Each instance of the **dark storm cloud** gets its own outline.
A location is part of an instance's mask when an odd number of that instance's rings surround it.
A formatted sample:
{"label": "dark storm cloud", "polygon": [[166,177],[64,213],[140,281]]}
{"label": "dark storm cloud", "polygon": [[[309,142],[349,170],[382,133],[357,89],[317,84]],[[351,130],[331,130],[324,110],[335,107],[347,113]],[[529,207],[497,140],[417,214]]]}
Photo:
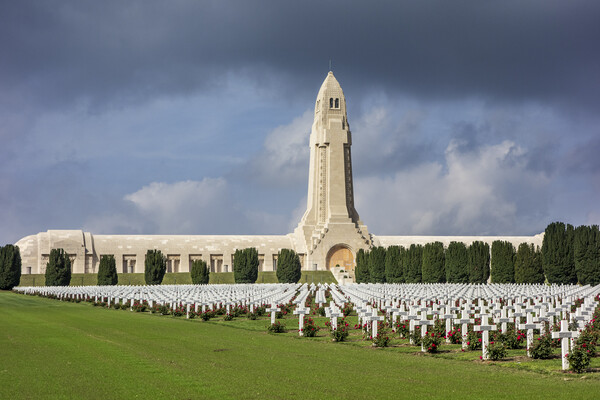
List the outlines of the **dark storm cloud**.
{"label": "dark storm cloud", "polygon": [[40,101],[47,105],[59,105],[77,100],[103,105],[143,99],[155,93],[186,93],[219,85],[227,72],[246,74],[263,86],[279,87],[284,93],[314,91],[314,81],[321,79],[330,57],[347,83],[344,87],[357,95],[367,86],[378,86],[388,91],[401,90],[408,94],[438,97],[472,95],[501,99],[541,99],[596,107],[600,102],[600,53],[597,46],[600,41],[600,3],[593,1],[439,1],[328,2],[324,1],[283,2],[277,1],[154,2],[148,1],[3,2],[0,14],[0,47],[4,56],[0,68],[3,103]]}

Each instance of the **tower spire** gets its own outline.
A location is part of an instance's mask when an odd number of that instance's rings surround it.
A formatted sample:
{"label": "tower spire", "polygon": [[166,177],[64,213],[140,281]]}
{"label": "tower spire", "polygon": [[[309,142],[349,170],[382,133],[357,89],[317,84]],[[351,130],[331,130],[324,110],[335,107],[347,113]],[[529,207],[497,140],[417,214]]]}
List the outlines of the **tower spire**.
{"label": "tower spire", "polygon": [[314,120],[310,136],[310,161],[307,203],[307,209],[295,232],[297,240],[306,243],[309,262],[320,265],[319,269],[324,269],[328,259],[326,254],[335,246],[355,249],[368,248],[370,241],[366,226],[362,224],[354,205],[354,198],[351,151],[352,137],[347,119],[346,100],[342,89],[333,72],[329,71],[319,90],[315,104]]}

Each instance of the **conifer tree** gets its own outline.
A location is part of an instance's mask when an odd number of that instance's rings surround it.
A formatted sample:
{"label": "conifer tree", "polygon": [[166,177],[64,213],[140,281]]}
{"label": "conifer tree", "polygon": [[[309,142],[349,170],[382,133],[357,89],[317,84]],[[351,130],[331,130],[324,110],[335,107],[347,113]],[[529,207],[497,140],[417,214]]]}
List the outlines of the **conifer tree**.
{"label": "conifer tree", "polygon": [[99,267],[97,275],[97,283],[99,286],[106,285],[117,285],[118,281],[118,276],[116,268],[116,263],[115,259],[113,255],[102,255],[100,261]]}
{"label": "conifer tree", "polygon": [[45,281],[46,286],[67,286],[70,284],[71,276],[71,263],[68,255],[60,248],[58,249],[51,249],[49,256],[49,260],[46,267],[45,277],[46,283]]}
{"label": "conifer tree", "polygon": [[453,241],[449,245],[446,251],[446,281],[449,283],[469,283],[469,278],[468,251],[465,243]]}
{"label": "conifer tree", "polygon": [[577,278],[575,270],[575,264],[573,244],[574,234],[574,229],[572,225],[559,222],[553,222],[547,226],[543,239],[542,252],[543,267],[545,276],[549,283],[564,284],[572,284],[577,282]]}
{"label": "conifer tree", "polygon": [[192,283],[197,285],[200,284],[208,284],[209,282],[210,271],[208,267],[206,262],[202,260],[193,260],[190,272],[192,281]]}
{"label": "conifer tree", "polygon": [[145,265],[145,281],[147,285],[160,285],[163,279],[166,272],[166,258],[160,250],[148,250],[146,254]]}
{"label": "conifer tree", "polygon": [[591,226],[580,226],[575,229],[574,238],[574,259],[576,272],[579,283],[583,285],[588,284],[594,286],[600,283],[600,234],[598,225]]}
{"label": "conifer tree", "polygon": [[408,283],[420,283],[422,280],[422,257],[423,245],[410,244],[412,245],[407,249],[406,262],[406,268],[405,270],[407,274],[405,280]]}
{"label": "conifer tree", "polygon": [[479,241],[474,241],[468,248],[468,259],[469,283],[487,283],[490,272],[490,249],[487,243]]}
{"label": "conifer tree", "polygon": [[14,287],[19,285],[21,274],[21,259],[19,247],[9,244],[3,247],[0,247],[0,290],[10,290]]}
{"label": "conifer tree", "polygon": [[515,257],[514,272],[515,283],[524,283],[528,284],[543,283],[545,279],[542,266],[541,257],[541,251],[532,244],[521,243],[519,246]]}
{"label": "conifer tree", "polygon": [[399,246],[392,245],[388,247],[386,251],[385,262],[385,270],[386,282],[391,283],[400,283],[404,282],[402,265],[401,250]]}
{"label": "conifer tree", "polygon": [[442,283],[446,281],[445,264],[445,255],[443,243],[439,242],[428,243],[423,247],[422,254],[422,282],[427,283]]}
{"label": "conifer tree", "polygon": [[256,248],[247,248],[242,250],[236,250],[234,257],[234,281],[237,283],[255,283],[257,279],[259,262],[258,257],[258,252]]}
{"label": "conifer tree", "polygon": [[369,258],[369,252],[362,249],[358,249],[356,256],[355,279],[356,283],[368,283],[370,279],[368,262]]}
{"label": "conifer tree", "polygon": [[301,277],[301,264],[299,256],[294,250],[288,249],[281,249],[278,254],[276,275],[279,283],[297,283]]}
{"label": "conifer tree", "polygon": [[492,243],[491,274],[493,283],[514,283],[514,265],[515,251],[514,247],[510,242],[497,240]]}
{"label": "conifer tree", "polygon": [[385,268],[386,249],[380,246],[378,247],[373,247],[370,252],[368,261],[369,269],[370,283],[386,283]]}

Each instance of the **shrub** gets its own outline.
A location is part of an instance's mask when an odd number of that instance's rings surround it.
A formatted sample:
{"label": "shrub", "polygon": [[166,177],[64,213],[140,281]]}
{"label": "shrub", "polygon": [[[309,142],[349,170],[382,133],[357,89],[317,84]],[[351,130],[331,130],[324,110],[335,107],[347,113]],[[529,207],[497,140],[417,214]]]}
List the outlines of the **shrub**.
{"label": "shrub", "polygon": [[320,327],[315,324],[313,319],[309,317],[308,318],[304,317],[304,321],[303,334],[306,337],[315,337],[317,333],[320,329]]}
{"label": "shrub", "polygon": [[154,307],[156,307],[156,312],[160,313],[162,315],[169,315],[170,313],[170,308],[166,305],[160,305],[158,304]]}
{"label": "shrub", "polygon": [[251,320],[256,320],[258,318],[258,314],[256,312],[252,312],[247,314],[247,318]]}
{"label": "shrub", "polygon": [[281,333],[285,332],[285,325],[279,321],[276,321],[276,322],[268,326],[268,332],[273,333]]}
{"label": "shrub", "polygon": [[300,259],[298,255],[294,250],[286,249],[282,249],[278,254],[276,275],[279,282],[282,283],[296,283],[300,280],[301,276],[301,266]]}
{"label": "shrub", "polygon": [[589,325],[586,329],[581,332],[576,342],[578,346],[582,347],[582,349],[592,355],[596,354],[596,345],[598,340],[598,336],[600,332],[591,328]]}
{"label": "shrub", "polygon": [[178,305],[180,306],[176,306],[175,309],[172,310],[172,315],[176,317],[180,317],[186,314],[186,309],[184,306]]}
{"label": "shrub", "polygon": [[442,343],[442,335],[434,332],[428,333],[421,338],[423,346],[428,353],[437,353]]}
{"label": "shrub", "polygon": [[71,263],[68,256],[63,249],[52,249],[50,252],[45,274],[46,282],[45,281],[46,286],[68,286],[71,279]]}
{"label": "shrub", "polygon": [[[135,301],[133,304],[132,309],[133,307],[133,311],[138,312],[142,312],[146,311],[147,307],[147,304],[144,302]],[[128,304],[124,304],[123,305],[126,309],[127,305]]]}
{"label": "shrub", "polygon": [[552,340],[548,334],[536,338],[538,340],[534,340],[532,345],[529,351],[532,358],[537,359],[547,359],[551,358],[553,352],[552,345]]}
{"label": "shrub", "polygon": [[145,265],[145,281],[147,285],[157,285],[161,284],[163,279],[166,272],[166,258],[160,250],[148,250],[146,254]]}
{"label": "shrub", "polygon": [[570,365],[570,369],[578,374],[583,372],[589,367],[590,363],[590,355],[589,351],[578,345],[573,348],[572,352],[566,355]]}
{"label": "shrub", "polygon": [[332,338],[334,342],[342,342],[346,340],[349,334],[348,330],[346,326],[338,326],[337,329],[332,329],[330,333]]}
{"label": "shrub", "polygon": [[194,284],[208,284],[209,282],[210,271],[205,261],[201,260],[193,260],[190,272],[193,285]]}
{"label": "shrub", "polygon": [[324,316],[326,315],[324,307],[320,306],[322,307],[319,307],[316,311],[317,315]]}
{"label": "shrub", "polygon": [[481,341],[482,341],[481,336],[481,332],[471,331],[470,331],[467,336],[467,348],[470,350],[476,350],[481,349],[482,344]]}
{"label": "shrub", "polygon": [[503,333],[498,333],[495,337],[496,341],[499,341],[505,344],[508,349],[518,349],[522,348],[526,335],[519,330],[517,332],[513,329],[507,329],[507,332]]}
{"label": "shrub", "polygon": [[446,336],[450,341],[451,344],[457,344],[462,343],[461,330],[459,329],[452,329],[454,330],[449,331]]}
{"label": "shrub", "polygon": [[380,246],[378,247],[373,247],[369,253],[368,259],[369,277],[369,282],[374,283],[384,283],[386,280],[385,271],[385,267],[386,249]]}
{"label": "shrub", "polygon": [[384,332],[377,332],[379,333],[375,336],[377,337],[372,338],[374,347],[388,347],[390,342],[390,339],[386,332],[382,331]]}
{"label": "shrub", "polygon": [[110,285],[116,285],[118,282],[118,276],[116,268],[116,263],[115,259],[113,255],[101,255],[100,263],[97,275],[97,286]]}
{"label": "shrub", "polygon": [[408,338],[409,336],[409,328],[408,324],[404,321],[403,321],[396,323],[396,332],[400,337],[404,338]]}
{"label": "shrub", "polygon": [[209,311],[205,311],[207,312],[204,312],[199,315],[202,320],[204,321],[208,321],[213,315],[213,313]]}
{"label": "shrub", "polygon": [[9,244],[3,247],[0,247],[0,290],[10,290],[14,287],[19,285],[21,276],[21,259],[19,247]]}
{"label": "shrub", "polygon": [[229,321],[233,320],[234,316],[230,313],[226,313],[224,317],[224,321]]}
{"label": "shrub", "polygon": [[499,341],[492,341],[488,346],[488,355],[491,360],[496,361],[500,360],[506,357],[508,353],[506,345],[503,342]]}
{"label": "shrub", "polygon": [[348,303],[343,307],[342,312],[344,317],[346,317],[351,314],[351,313],[353,309],[352,305],[349,303]]}
{"label": "shrub", "polygon": [[409,333],[409,339],[411,339],[414,345],[419,346],[417,345],[421,345],[421,338],[422,340],[421,334],[420,327],[415,327],[414,331],[411,333]]}

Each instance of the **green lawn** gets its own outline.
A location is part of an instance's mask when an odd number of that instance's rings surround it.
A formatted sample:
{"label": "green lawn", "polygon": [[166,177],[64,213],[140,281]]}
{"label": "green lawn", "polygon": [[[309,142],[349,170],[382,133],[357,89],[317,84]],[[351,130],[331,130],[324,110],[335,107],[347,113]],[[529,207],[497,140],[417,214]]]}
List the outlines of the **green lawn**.
{"label": "green lawn", "polygon": [[[303,271],[300,283],[337,283],[333,275],[330,271]],[[97,284],[97,274],[72,274],[70,286],[92,286]],[[166,273],[162,284],[192,284],[190,273],[184,273]],[[120,272],[118,285],[145,285],[143,273],[124,274]],[[45,274],[25,274],[21,276],[20,286],[45,286]],[[233,273],[210,273],[210,284],[233,284],[234,280]],[[275,272],[258,272],[257,283],[277,283],[278,281]]]}
{"label": "green lawn", "polygon": [[[421,355],[415,347],[399,344],[392,348],[374,349],[360,339],[360,331],[354,331],[351,343],[332,343],[323,331],[318,338],[298,338],[295,332],[280,334],[266,334],[267,317],[254,321],[241,317],[227,322],[217,318],[208,322],[93,307],[87,303],[69,303],[0,291],[0,376],[1,398],[11,399],[52,398],[84,398],[88,399],[145,398],[189,399],[196,398],[303,398],[530,398],[597,398],[600,382],[596,373],[579,376],[548,371],[548,366],[542,369],[543,373],[508,367],[512,363],[481,363],[475,353],[443,353],[437,356]],[[283,320],[294,331],[297,327],[297,318],[290,317]]]}

